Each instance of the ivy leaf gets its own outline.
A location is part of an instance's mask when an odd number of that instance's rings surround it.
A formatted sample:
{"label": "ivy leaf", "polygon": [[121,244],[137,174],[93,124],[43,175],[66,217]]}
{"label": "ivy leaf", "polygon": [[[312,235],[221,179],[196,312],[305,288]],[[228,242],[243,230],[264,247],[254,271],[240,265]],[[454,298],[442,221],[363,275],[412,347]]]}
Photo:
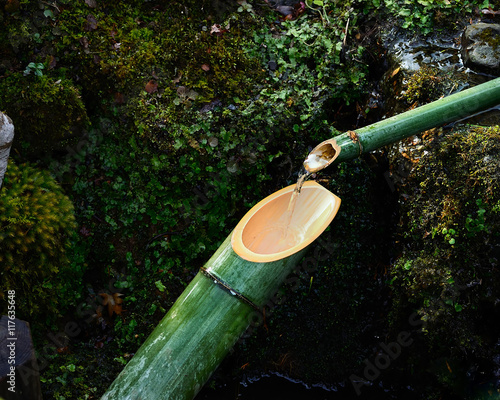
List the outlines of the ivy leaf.
{"label": "ivy leaf", "polygon": [[45,17],[49,18],[54,19],[54,15],[52,11],[48,9],[46,9],[43,14],[44,14]]}

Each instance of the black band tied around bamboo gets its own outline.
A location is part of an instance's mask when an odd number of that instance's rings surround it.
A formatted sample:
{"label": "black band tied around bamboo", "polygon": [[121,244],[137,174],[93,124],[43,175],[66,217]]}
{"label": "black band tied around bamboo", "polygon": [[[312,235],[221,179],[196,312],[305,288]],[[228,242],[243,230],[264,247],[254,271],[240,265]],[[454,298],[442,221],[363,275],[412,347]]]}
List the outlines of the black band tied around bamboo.
{"label": "black band tied around bamboo", "polygon": [[210,271],[203,267],[201,267],[200,270],[204,275],[211,279],[214,283],[225,291],[232,295],[236,297],[256,310],[262,313],[262,311],[258,306],[245,296],[232,287],[214,274]]}

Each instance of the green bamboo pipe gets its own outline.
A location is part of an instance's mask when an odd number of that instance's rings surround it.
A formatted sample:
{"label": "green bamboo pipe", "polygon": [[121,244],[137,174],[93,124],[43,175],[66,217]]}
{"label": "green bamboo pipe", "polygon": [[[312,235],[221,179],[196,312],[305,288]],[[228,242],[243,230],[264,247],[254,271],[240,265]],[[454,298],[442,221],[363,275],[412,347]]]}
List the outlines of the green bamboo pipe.
{"label": "green bamboo pipe", "polygon": [[340,199],[316,182],[306,182],[297,198],[296,207],[290,222],[291,243],[276,241],[286,220],[288,205],[296,185],[288,186],[262,200],[247,213],[206,264],[190,283],[149,337],[104,394],[102,400],[166,399],[170,400],[193,399],[235,343],[253,321],[259,322],[261,317],[259,312],[275,293],[298,263],[309,245],[322,233],[334,218],[340,205]]}
{"label": "green bamboo pipe", "polygon": [[[406,112],[383,120],[368,126],[344,133],[321,143],[313,149],[310,154],[318,153],[319,158],[323,152],[331,152],[331,146],[341,148],[340,154],[335,159],[314,168],[309,172],[315,172],[326,167],[331,164],[338,163],[356,158],[363,153],[369,152],[432,128],[462,119],[500,104],[500,77],[490,81],[448,96]],[[329,158],[326,153],[323,158]],[[306,163],[304,168],[308,169]]]}

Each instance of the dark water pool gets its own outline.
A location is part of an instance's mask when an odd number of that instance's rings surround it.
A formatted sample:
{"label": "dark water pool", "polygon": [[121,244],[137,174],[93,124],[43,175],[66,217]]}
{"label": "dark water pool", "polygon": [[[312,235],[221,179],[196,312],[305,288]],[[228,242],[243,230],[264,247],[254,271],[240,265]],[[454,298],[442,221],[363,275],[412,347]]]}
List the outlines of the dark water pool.
{"label": "dark water pool", "polygon": [[411,400],[419,398],[410,387],[404,388],[399,387],[396,394],[393,388],[384,388],[382,384],[374,385],[370,387],[364,386],[360,395],[357,394],[350,383],[332,388],[327,388],[321,385],[308,386],[299,381],[295,381],[279,374],[265,374],[260,377],[249,379],[243,382],[236,382],[220,387],[216,390],[210,389],[203,389],[198,395],[195,400],[302,400],[349,400],[354,399],[358,400],[399,399]]}
{"label": "dark water pool", "polygon": [[[299,381],[295,381],[279,374],[263,374],[262,376],[247,379],[243,382],[234,382],[218,388],[216,390],[207,388],[203,389],[194,400],[320,400],[423,400],[422,394],[410,386],[403,383],[390,385],[379,382],[369,387],[364,385],[359,396],[350,383],[332,388],[327,388],[321,385],[308,386]],[[468,387],[467,393],[458,393],[452,390],[447,394],[441,394],[441,400],[500,400],[500,381],[494,380],[477,382]]]}

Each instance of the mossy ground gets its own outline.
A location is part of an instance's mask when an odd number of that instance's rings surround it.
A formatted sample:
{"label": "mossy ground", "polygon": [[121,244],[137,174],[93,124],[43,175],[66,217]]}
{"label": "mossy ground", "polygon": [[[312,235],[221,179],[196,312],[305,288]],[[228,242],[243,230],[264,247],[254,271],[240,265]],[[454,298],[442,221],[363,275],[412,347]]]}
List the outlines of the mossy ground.
{"label": "mossy ground", "polygon": [[[452,380],[452,373],[440,370],[433,376],[451,390],[460,391],[464,388],[453,386],[458,382],[464,382],[467,369],[488,362],[496,352],[499,312],[498,305],[499,281],[496,272],[498,261],[498,161],[499,127],[462,126],[454,128],[451,132],[435,131],[423,134],[423,141],[405,162],[413,164],[400,189],[402,218],[400,224],[401,240],[404,245],[402,254],[392,268],[393,308],[391,317],[395,326],[411,310],[416,310],[426,323],[423,345],[418,351],[428,354],[422,361],[421,367],[432,371],[431,365],[439,359],[460,364]],[[411,357],[420,358],[416,353]]]}

